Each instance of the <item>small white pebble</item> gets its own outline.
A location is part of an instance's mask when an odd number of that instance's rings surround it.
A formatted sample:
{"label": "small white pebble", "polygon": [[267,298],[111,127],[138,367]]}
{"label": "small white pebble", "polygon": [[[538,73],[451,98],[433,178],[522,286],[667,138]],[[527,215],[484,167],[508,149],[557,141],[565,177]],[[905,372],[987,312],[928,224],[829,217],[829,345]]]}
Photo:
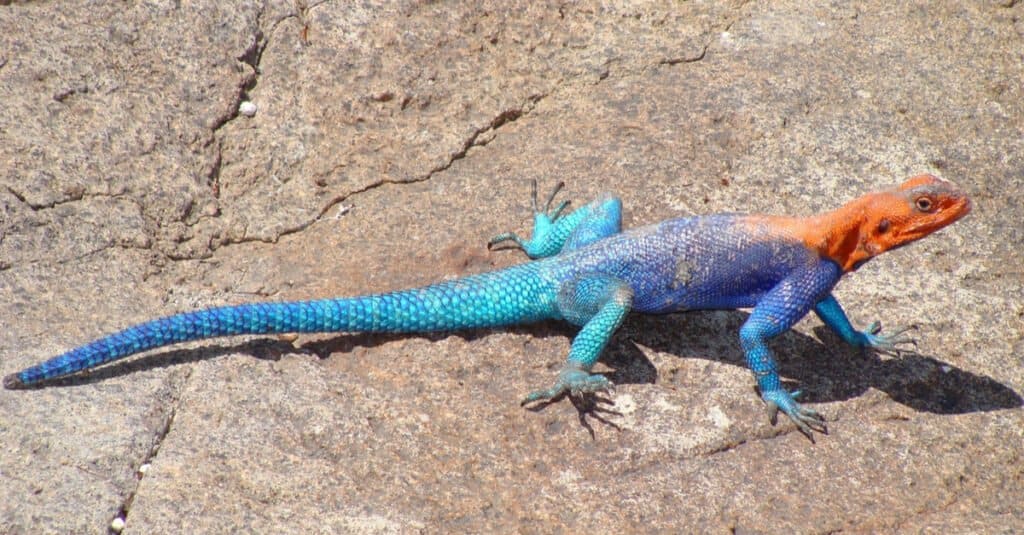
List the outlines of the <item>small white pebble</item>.
{"label": "small white pebble", "polygon": [[337,212],[331,219],[338,220],[347,213],[351,210],[351,206],[347,205],[339,205]]}
{"label": "small white pebble", "polygon": [[141,465],[138,469],[138,473],[140,476],[145,474],[148,470],[150,467],[150,463],[146,463]]}
{"label": "small white pebble", "polygon": [[239,113],[245,116],[250,117],[254,116],[257,111],[257,107],[254,102],[248,101],[242,101],[239,106]]}
{"label": "small white pebble", "polygon": [[113,532],[120,533],[126,527],[126,523],[123,517],[115,517],[111,523],[110,528]]}

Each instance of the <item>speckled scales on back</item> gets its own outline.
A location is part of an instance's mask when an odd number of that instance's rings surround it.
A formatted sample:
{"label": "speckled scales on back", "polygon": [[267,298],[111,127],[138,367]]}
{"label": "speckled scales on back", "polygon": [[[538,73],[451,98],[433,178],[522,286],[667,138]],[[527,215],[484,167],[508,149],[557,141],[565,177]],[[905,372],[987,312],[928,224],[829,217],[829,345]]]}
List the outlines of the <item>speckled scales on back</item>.
{"label": "speckled scales on back", "polygon": [[717,215],[669,220],[658,224],[622,232],[581,249],[538,262],[542,276],[561,282],[590,273],[614,276],[628,283],[634,290],[633,311],[659,313],[701,309],[723,309],[755,306],[759,297],[792,271],[796,265],[817,261],[817,256],[795,240],[783,239],[767,230],[751,233],[745,216]]}

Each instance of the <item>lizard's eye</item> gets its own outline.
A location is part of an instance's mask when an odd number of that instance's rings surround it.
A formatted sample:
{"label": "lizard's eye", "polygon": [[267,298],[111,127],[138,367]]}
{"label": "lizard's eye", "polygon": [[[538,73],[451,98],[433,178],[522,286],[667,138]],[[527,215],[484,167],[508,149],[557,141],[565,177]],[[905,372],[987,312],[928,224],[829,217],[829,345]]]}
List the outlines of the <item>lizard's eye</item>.
{"label": "lizard's eye", "polygon": [[932,200],[930,198],[922,196],[915,200],[915,205],[918,210],[924,212],[929,212],[932,210],[933,206]]}
{"label": "lizard's eye", "polygon": [[887,219],[882,219],[879,223],[877,227],[877,232],[880,234],[885,234],[890,228],[890,221]]}

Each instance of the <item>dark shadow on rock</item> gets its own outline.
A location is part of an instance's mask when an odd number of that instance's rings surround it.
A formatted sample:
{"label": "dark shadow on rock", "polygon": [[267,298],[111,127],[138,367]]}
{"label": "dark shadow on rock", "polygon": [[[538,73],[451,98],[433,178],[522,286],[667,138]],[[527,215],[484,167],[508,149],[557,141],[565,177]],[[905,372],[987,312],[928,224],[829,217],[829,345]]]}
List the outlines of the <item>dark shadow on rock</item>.
{"label": "dark shadow on rock", "polygon": [[1022,406],[1022,398],[1016,392],[993,379],[953,367],[932,357],[920,355],[910,355],[897,359],[882,361],[875,375],[880,381],[873,386],[884,391],[894,400],[917,410],[941,414],[958,414],[989,411]]}
{"label": "dark shadow on rock", "polygon": [[81,386],[95,383],[145,370],[163,368],[213,359],[227,355],[243,353],[264,360],[276,361],[284,354],[296,352],[294,345],[288,342],[270,338],[261,338],[234,344],[203,345],[204,347],[160,350],[139,356],[130,356],[118,361],[89,370],[24,387],[24,389],[35,389],[53,387]]}
{"label": "dark shadow on rock", "polygon": [[456,331],[444,331],[400,334],[396,333],[344,333],[324,339],[307,342],[301,345],[301,349],[312,352],[321,358],[325,358],[335,355],[348,353],[357,348],[372,348],[391,342],[400,340],[419,339],[435,342],[454,336],[470,342],[486,337],[499,332],[521,334],[536,339],[552,337],[573,337],[576,330],[569,325],[556,322],[543,322],[538,324],[514,326],[506,328],[490,328]]}
{"label": "dark shadow on rock", "polygon": [[[791,330],[771,341],[770,346],[779,364],[779,371],[788,388],[803,390],[802,402],[825,402],[845,400],[862,395],[870,388],[881,390],[894,400],[916,410],[940,414],[957,414],[1014,408],[1024,405],[1024,398],[1012,389],[991,378],[960,369],[929,356],[914,354],[891,357],[849,346],[824,325],[815,329],[816,338]],[[716,311],[656,316],[633,316],[622,329],[628,340],[613,340],[602,361],[615,369],[607,375],[617,384],[653,383],[657,377],[654,366],[630,340],[660,352],[671,353],[684,359],[702,358],[729,363],[746,368],[745,358],[739,346],[738,331],[749,314],[739,311]],[[723,336],[729,340],[729,345],[723,345]]]}
{"label": "dark shadow on rock", "polygon": [[616,336],[611,340],[600,361],[614,369],[604,374],[615,384],[654,384],[657,379],[657,368],[631,340]]}

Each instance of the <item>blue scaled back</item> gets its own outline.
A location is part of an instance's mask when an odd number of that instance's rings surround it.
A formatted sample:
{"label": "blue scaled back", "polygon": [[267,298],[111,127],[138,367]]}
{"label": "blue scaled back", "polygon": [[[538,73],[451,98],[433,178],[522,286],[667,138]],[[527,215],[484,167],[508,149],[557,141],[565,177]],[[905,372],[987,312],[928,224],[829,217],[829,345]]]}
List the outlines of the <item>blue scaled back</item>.
{"label": "blue scaled back", "polygon": [[541,276],[555,280],[559,284],[576,277],[594,274],[613,276],[626,282],[634,291],[632,310],[645,313],[665,313],[692,310],[754,307],[763,295],[799,267],[822,262],[821,258],[798,241],[782,239],[766,230],[752,233],[743,215],[713,215],[669,220],[650,226],[624,231],[585,247],[542,262],[539,271]]}

